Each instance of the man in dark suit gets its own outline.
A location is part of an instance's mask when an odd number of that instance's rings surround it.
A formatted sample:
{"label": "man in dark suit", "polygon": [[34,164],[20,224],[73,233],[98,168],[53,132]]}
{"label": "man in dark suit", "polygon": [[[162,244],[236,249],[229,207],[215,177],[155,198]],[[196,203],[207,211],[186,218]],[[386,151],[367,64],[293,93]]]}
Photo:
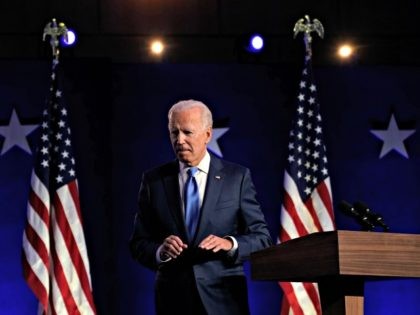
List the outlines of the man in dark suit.
{"label": "man in dark suit", "polygon": [[157,271],[155,287],[156,314],[224,315],[249,314],[246,280],[243,269],[243,263],[251,253],[271,245],[271,240],[264,217],[256,198],[256,194],[249,170],[239,165],[224,161],[208,153],[207,147],[212,135],[212,116],[208,107],[199,101],[189,100],[174,104],[168,114],[170,137],[177,160],[144,173],[139,194],[139,209],[135,218],[134,229],[130,242],[130,249],[133,257],[143,265]]}

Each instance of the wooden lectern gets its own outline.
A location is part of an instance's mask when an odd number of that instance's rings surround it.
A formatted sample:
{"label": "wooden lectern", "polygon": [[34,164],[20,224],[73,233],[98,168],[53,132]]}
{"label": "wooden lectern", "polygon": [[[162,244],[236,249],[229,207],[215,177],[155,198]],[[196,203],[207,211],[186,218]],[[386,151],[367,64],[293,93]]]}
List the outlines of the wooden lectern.
{"label": "wooden lectern", "polygon": [[364,287],[364,279],[376,279],[394,277],[420,277],[420,235],[377,232],[338,231],[308,234],[307,236],[291,240],[251,254],[251,277],[256,280],[271,280],[291,282],[318,282],[323,313],[325,315],[363,315]]}

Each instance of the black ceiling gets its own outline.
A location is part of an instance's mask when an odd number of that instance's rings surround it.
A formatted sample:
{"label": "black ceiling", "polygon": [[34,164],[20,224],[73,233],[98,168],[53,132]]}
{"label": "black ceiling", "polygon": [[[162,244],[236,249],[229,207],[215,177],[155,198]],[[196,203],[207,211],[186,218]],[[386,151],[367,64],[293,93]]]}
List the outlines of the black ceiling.
{"label": "black ceiling", "polygon": [[[308,1],[298,0],[288,1],[272,0],[110,0],[32,1],[14,0],[0,3],[0,58],[48,58],[51,52],[48,44],[41,42],[44,25],[54,17],[76,30],[78,34],[78,42],[76,46],[61,53],[76,58],[110,58],[117,62],[156,62],[146,48],[152,36],[161,36],[168,44],[167,52],[163,58],[165,62],[200,63],[236,62],[287,63],[300,61],[303,50],[302,39],[294,40],[292,31],[295,21],[307,14],[322,21],[326,32],[324,40],[316,39],[314,45],[314,62],[327,65],[337,63],[334,54],[336,45],[343,40],[351,40],[358,48],[355,62],[359,64],[420,65],[420,40],[419,19],[420,0],[383,1],[343,0]],[[265,36],[266,45],[262,55],[251,56],[244,50],[243,41],[251,33],[257,31]]]}

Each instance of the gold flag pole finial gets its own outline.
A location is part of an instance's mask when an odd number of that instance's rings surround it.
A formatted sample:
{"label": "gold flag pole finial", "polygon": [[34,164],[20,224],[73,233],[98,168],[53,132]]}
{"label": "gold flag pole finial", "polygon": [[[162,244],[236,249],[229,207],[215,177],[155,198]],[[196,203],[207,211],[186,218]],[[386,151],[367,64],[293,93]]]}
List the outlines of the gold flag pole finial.
{"label": "gold flag pole finial", "polygon": [[324,36],[324,28],[321,22],[317,19],[316,18],[311,21],[308,15],[305,15],[305,17],[300,19],[296,22],[293,30],[295,39],[297,35],[302,32],[304,33],[304,39],[306,51],[309,56],[311,56],[312,52],[311,48],[312,38],[311,33],[316,32],[322,39]]}
{"label": "gold flag pole finial", "polygon": [[46,37],[50,35],[50,44],[52,48],[53,57],[57,60],[58,60],[59,56],[59,38],[60,36],[64,36],[65,40],[67,40],[67,32],[68,32],[67,28],[64,23],[61,22],[57,24],[57,22],[55,18],[53,18],[51,22],[47,23],[47,24],[44,28],[43,37],[43,41],[45,41]]}

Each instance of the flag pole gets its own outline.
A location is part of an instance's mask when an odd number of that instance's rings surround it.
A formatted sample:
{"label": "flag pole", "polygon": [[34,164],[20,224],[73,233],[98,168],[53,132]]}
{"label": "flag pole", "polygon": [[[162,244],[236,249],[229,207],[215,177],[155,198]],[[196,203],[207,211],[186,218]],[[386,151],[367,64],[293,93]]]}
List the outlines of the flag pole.
{"label": "flag pole", "polygon": [[[316,32],[322,39],[324,35],[324,29],[320,21],[316,19],[311,20],[307,14],[295,23],[293,31],[295,38],[299,33],[303,33],[305,48],[305,57],[301,79],[299,83],[295,116],[289,136],[288,157],[284,177],[284,194],[282,207],[280,215],[280,227],[279,242],[284,242],[313,233],[335,230],[334,218],[331,189],[326,150],[323,139],[322,121],[317,93],[317,86],[314,80],[311,61],[312,55],[312,33]],[[307,314],[322,315],[322,308],[317,284],[309,282],[279,282],[284,293],[281,311],[281,315],[298,314]]]}
{"label": "flag pole", "polygon": [[[50,88],[56,90],[58,89],[58,79],[56,76],[56,71],[58,70],[60,51],[60,37],[63,36],[66,41],[67,39],[67,34],[68,30],[64,22],[57,23],[56,18],[52,18],[51,22],[48,22],[45,26],[43,32],[43,36],[42,38],[45,43],[48,35],[50,38],[49,43],[52,49],[52,70],[51,83],[53,86]],[[54,104],[54,102],[47,102],[47,111],[49,119],[53,119],[51,115],[53,111],[52,107]],[[54,181],[51,177],[49,182],[53,183]],[[54,97],[52,94],[50,97]],[[50,171],[50,176],[52,173]]]}
{"label": "flag pole", "polygon": [[53,55],[52,62],[51,83],[46,108],[43,113],[42,130],[39,141],[37,153],[32,172],[27,211],[27,219],[23,236],[22,262],[24,275],[26,281],[39,301],[39,313],[43,315],[52,314],[73,314],[96,315],[96,308],[93,297],[89,261],[83,228],[78,186],[72,145],[70,119],[59,82],[60,80],[58,73],[60,36],[66,36],[67,30],[64,24],[53,19],[44,27],[43,40],[49,35]]}

